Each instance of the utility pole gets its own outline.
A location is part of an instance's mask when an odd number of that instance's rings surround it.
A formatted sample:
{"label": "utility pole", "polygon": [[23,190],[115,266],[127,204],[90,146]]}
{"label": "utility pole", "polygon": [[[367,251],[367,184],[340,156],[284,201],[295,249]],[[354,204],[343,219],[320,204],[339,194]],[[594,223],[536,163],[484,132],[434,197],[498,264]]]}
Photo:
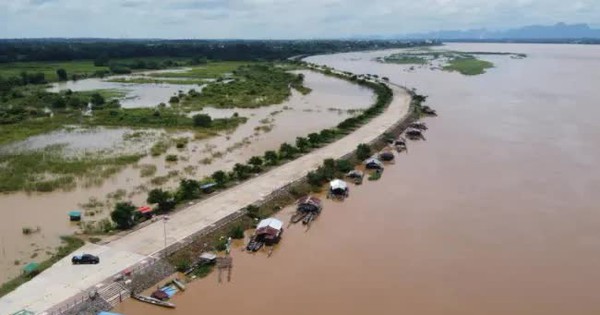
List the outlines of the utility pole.
{"label": "utility pole", "polygon": [[169,219],[170,218],[166,215],[164,215],[163,218],[163,223],[164,241],[164,256],[166,259],[167,255],[167,239],[166,228],[166,224]]}

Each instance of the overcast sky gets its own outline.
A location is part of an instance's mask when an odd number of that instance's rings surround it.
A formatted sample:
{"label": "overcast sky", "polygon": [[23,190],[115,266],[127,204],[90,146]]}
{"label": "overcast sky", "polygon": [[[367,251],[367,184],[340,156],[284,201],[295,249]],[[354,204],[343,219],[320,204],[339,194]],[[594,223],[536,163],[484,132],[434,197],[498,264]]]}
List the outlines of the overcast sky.
{"label": "overcast sky", "polygon": [[0,0],[0,38],[38,37],[101,37],[124,38],[262,38],[267,39],[298,38],[336,38],[360,35],[387,35],[439,30],[477,28],[502,29],[533,24],[553,24],[557,22],[578,23],[589,23],[596,28],[600,22],[600,0]]}

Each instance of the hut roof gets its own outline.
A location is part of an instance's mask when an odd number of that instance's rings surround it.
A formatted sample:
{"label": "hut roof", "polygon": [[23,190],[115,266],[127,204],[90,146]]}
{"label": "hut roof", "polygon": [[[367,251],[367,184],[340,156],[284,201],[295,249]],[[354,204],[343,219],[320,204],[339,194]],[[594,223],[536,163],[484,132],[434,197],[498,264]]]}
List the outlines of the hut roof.
{"label": "hut roof", "polygon": [[76,211],[69,211],[68,213],[69,217],[80,217],[81,215],[81,211],[80,211],[74,210]]}
{"label": "hut roof", "polygon": [[39,264],[34,262],[31,262],[23,267],[23,271],[26,273],[30,273],[38,270],[39,266]]}
{"label": "hut roof", "polygon": [[297,204],[301,205],[302,204],[309,204],[317,206],[319,206],[321,205],[321,201],[319,198],[311,196],[306,196],[299,199],[298,198]]}
{"label": "hut roof", "polygon": [[330,182],[330,186],[332,190],[342,189],[346,189],[348,187],[346,182],[342,180],[338,179],[335,179]]}
{"label": "hut roof", "polygon": [[208,189],[216,186],[217,184],[213,182],[209,183],[207,183],[203,185],[202,185],[198,188],[205,190],[203,189]]}
{"label": "hut roof", "polygon": [[273,218],[266,218],[268,219],[261,220],[258,225],[257,228],[258,229],[266,227],[270,227],[276,229],[276,230],[280,230],[282,228],[283,224],[283,222],[277,219]]}
{"label": "hut roof", "polygon": [[354,178],[358,177],[361,178],[365,175],[364,174],[362,171],[356,170],[352,170],[346,174],[346,176]]}
{"label": "hut roof", "polygon": [[281,230],[283,225],[283,222],[277,219],[273,218],[270,218],[260,221],[258,225],[255,233],[258,235],[264,234],[271,235],[273,236],[278,234]]}
{"label": "hut roof", "polygon": [[375,158],[368,158],[364,163],[365,165],[374,164],[378,166],[383,166],[383,164],[379,159]]}
{"label": "hut roof", "polygon": [[138,211],[143,214],[145,214],[151,212],[152,212],[152,208],[148,206],[142,206],[138,208]]}

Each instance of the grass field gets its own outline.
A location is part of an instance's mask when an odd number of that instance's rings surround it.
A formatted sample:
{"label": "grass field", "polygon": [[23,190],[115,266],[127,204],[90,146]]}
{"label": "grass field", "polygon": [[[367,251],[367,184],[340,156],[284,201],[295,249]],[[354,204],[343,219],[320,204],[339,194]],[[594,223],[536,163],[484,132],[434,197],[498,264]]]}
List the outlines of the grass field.
{"label": "grass field", "polygon": [[69,77],[74,74],[86,76],[90,75],[97,71],[108,71],[109,67],[96,67],[92,60],[83,60],[79,61],[57,62],[28,62],[6,63],[0,63],[0,76],[7,77],[15,76],[16,77],[20,76],[21,72],[35,73],[40,72],[44,73],[46,80],[50,82],[54,82],[58,80],[56,70],[61,68],[66,70]]}
{"label": "grass field", "polygon": [[494,67],[493,63],[475,58],[468,57],[466,58],[454,58],[450,60],[448,64],[443,67],[443,70],[448,71],[456,71],[464,75],[469,75],[469,76],[482,74],[485,73],[485,70]]}

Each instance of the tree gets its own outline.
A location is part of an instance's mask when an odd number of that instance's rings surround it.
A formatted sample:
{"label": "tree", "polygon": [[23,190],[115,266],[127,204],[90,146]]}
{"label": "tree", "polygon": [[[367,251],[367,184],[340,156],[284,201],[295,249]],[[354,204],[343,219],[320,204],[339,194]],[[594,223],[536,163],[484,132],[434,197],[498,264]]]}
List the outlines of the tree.
{"label": "tree", "polygon": [[62,68],[58,69],[57,68],[56,72],[58,79],[58,81],[66,81],[68,80],[68,76],[66,70]]}
{"label": "tree", "polygon": [[52,103],[52,107],[58,109],[63,109],[65,108],[67,104],[62,96],[59,96],[55,98]]}
{"label": "tree", "polygon": [[274,151],[266,151],[264,155],[264,158],[268,166],[269,165],[276,165],[278,161],[279,158],[277,153]]}
{"label": "tree", "polygon": [[248,174],[250,170],[248,166],[243,164],[237,163],[234,166],[233,171],[236,175],[236,177],[240,180],[244,180],[248,178],[249,177]]}
{"label": "tree", "polygon": [[296,145],[298,149],[302,152],[306,152],[310,146],[310,143],[308,139],[303,137],[297,137],[296,140]]}
{"label": "tree", "polygon": [[356,151],[356,155],[359,160],[364,160],[370,157],[371,155],[371,148],[366,144],[359,144],[357,147]]}
{"label": "tree", "polygon": [[197,198],[200,196],[200,184],[198,181],[190,179],[182,179],[176,193],[176,199],[179,201],[189,200]]}
{"label": "tree", "polygon": [[263,165],[263,160],[261,157],[257,156],[253,156],[248,160],[248,164],[252,165],[253,167],[252,171],[256,173],[258,173],[262,170],[261,166]]}
{"label": "tree", "polygon": [[103,55],[94,60],[94,66],[98,67],[103,66],[107,66],[109,63],[109,58],[105,55]]}
{"label": "tree", "polygon": [[134,215],[136,208],[134,205],[129,202],[120,202],[115,205],[114,209],[111,213],[111,218],[117,225],[118,229],[128,229],[135,226]]}
{"label": "tree", "polygon": [[169,191],[165,191],[161,189],[154,189],[149,192],[147,199],[147,202],[151,204],[158,204],[158,210],[161,212],[167,212],[173,209],[177,205],[172,195]]}
{"label": "tree", "polygon": [[97,93],[93,93],[90,97],[90,101],[93,109],[97,108],[101,108],[105,103],[105,99],[104,98],[101,94]]}
{"label": "tree", "polygon": [[205,114],[197,114],[193,116],[193,121],[195,126],[200,127],[210,127],[210,126],[212,123],[212,119],[209,115]]}
{"label": "tree", "polygon": [[296,154],[298,150],[293,146],[287,143],[283,143],[280,147],[279,151],[279,155],[283,158],[285,159],[289,159],[293,158],[294,154]]}
{"label": "tree", "polygon": [[211,177],[215,182],[217,185],[217,187],[222,188],[226,184],[227,180],[227,174],[223,171],[220,170],[215,172],[211,175]]}
{"label": "tree", "polygon": [[341,159],[336,161],[336,170],[343,173],[346,173],[354,169],[354,167],[348,160],[344,159]]}
{"label": "tree", "polygon": [[313,147],[314,147],[318,146],[321,142],[322,141],[321,136],[317,133],[310,133],[308,136],[308,140]]}
{"label": "tree", "polygon": [[179,97],[177,96],[173,96],[169,99],[169,103],[179,103]]}
{"label": "tree", "polygon": [[67,101],[67,105],[69,108],[76,109],[80,109],[86,106],[88,104],[85,102],[80,98],[76,96],[70,96]]}

